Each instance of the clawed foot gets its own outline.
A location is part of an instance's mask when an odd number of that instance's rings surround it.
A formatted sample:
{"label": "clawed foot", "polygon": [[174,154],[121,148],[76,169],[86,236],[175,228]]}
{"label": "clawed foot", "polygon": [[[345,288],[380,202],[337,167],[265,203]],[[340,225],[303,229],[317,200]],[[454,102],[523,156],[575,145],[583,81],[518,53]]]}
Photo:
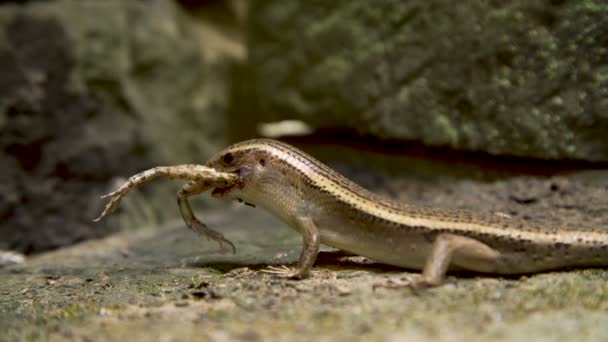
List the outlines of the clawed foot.
{"label": "clawed foot", "polygon": [[403,288],[408,288],[416,294],[420,294],[420,292],[426,289],[439,285],[438,283],[432,282],[421,276],[417,276],[413,278],[401,278],[397,280],[390,279],[385,282],[376,284],[373,285],[373,289],[380,288],[398,289]]}
{"label": "clawed foot", "polygon": [[201,222],[195,219],[191,224],[190,228],[197,233],[200,237],[204,237],[209,240],[213,240],[217,242],[220,246],[222,252],[226,252],[228,246],[230,250],[231,249],[233,254],[236,254],[236,248],[234,244],[229,240],[225,238],[222,234],[211,229]]}
{"label": "clawed foot", "polygon": [[101,196],[102,199],[111,198],[110,200],[99,217],[93,220],[94,222],[98,222],[104,217],[112,213],[119,204],[122,198],[125,196],[129,189],[124,189],[122,188],[115,191],[105,195]]}
{"label": "clawed foot", "polygon": [[295,279],[300,279],[304,277],[304,275],[301,271],[296,268],[289,267],[284,265],[279,266],[269,266],[265,269],[261,270],[261,272],[272,274],[278,277],[284,278]]}

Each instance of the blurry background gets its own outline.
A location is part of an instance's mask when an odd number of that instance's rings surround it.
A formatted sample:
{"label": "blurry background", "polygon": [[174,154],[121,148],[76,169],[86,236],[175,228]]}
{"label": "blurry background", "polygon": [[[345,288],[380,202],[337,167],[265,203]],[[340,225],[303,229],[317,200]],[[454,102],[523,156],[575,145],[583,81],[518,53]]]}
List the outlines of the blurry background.
{"label": "blurry background", "polygon": [[[116,186],[116,181],[150,166],[203,161],[231,142],[262,135],[279,136],[307,150],[364,185],[399,198],[382,174],[408,173],[427,178],[433,172],[487,180],[519,173],[549,175],[569,170],[605,167],[608,157],[608,6],[604,0],[410,1],[187,0],[81,1],[72,0],[0,1],[0,167],[0,249],[35,253],[107,234],[119,228],[158,224],[179,214],[173,206],[176,186],[161,182],[145,187],[146,198],[134,196],[117,215],[97,225],[91,222],[105,204],[98,197]],[[265,124],[297,119],[297,124],[277,127]]]}
{"label": "blurry background", "polygon": [[608,340],[608,271],[598,268],[509,277],[455,274],[458,280],[416,296],[407,290],[373,289],[389,278],[402,280],[419,273],[322,251],[310,277],[299,282],[275,278],[257,271],[269,264],[287,264],[298,259],[301,236],[261,210],[198,196],[193,206],[201,219],[235,243],[237,254],[221,254],[216,243],[197,238],[181,221],[174,196],[180,184],[160,179],[128,194],[118,211],[98,224],[92,222],[106,203],[99,198],[136,172],[158,165],[202,162],[232,142],[259,136],[276,137],[298,146],[368,189],[405,202],[441,208],[466,209],[556,227],[598,231],[608,229],[608,2],[604,0],[51,0],[0,1],[0,340],[173,341],[208,340],[383,340],[433,341],[520,340],[549,341]]}

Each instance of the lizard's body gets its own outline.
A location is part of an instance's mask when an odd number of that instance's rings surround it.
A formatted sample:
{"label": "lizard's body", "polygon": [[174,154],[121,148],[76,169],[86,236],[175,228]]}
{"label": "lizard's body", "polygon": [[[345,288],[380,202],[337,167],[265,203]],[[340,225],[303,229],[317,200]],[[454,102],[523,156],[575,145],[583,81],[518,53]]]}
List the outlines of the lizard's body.
{"label": "lizard's body", "polygon": [[[417,207],[384,198],[365,190],[310,156],[286,144],[266,139],[255,139],[232,145],[209,160],[206,166],[223,173],[236,173],[239,179],[229,186],[216,186],[213,196],[240,200],[269,210],[302,234],[304,245],[298,266],[295,270],[274,269],[275,273],[296,277],[304,276],[313,265],[321,243],[388,264],[417,269],[425,269],[419,284],[434,285],[440,283],[447,269],[465,269],[479,272],[509,274],[535,272],[569,266],[608,266],[608,230],[577,230],[552,227],[533,226],[519,220],[497,215],[477,215],[470,212]],[[206,190],[209,186],[192,191],[180,192],[181,204],[187,196]],[[196,180],[189,185],[196,188]]]}

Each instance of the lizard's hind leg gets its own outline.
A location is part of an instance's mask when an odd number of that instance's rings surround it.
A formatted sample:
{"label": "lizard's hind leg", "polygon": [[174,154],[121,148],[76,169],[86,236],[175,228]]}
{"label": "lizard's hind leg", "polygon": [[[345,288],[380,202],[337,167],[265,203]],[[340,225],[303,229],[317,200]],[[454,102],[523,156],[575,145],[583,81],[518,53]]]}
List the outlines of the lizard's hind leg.
{"label": "lizard's hind leg", "polygon": [[184,221],[188,227],[202,237],[217,241],[219,244],[221,249],[224,250],[224,244],[228,245],[232,250],[233,254],[236,254],[236,249],[233,243],[227,239],[220,233],[209,228],[195,216],[188,201],[188,197],[200,194],[214,185],[207,182],[191,181],[186,184],[178,191],[177,198],[177,202]]}
{"label": "lizard's hind leg", "polygon": [[206,182],[217,187],[225,187],[234,183],[239,176],[231,173],[220,172],[206,166],[197,164],[182,164],[184,165],[166,166],[158,166],[139,173],[129,178],[126,183],[122,185],[119,189],[101,197],[104,198],[110,198],[110,202],[106,206],[104,210],[100,216],[94,220],[96,222],[112,212],[119,204],[121,200],[130,190],[156,178],[165,177],[172,179],[180,179],[193,181]]}

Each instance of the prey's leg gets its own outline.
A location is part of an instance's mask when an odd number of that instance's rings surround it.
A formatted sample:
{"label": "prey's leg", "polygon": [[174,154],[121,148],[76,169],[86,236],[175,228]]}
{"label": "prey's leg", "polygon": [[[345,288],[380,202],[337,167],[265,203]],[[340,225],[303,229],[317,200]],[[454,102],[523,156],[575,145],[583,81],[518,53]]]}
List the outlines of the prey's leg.
{"label": "prey's leg", "polygon": [[[441,284],[444,280],[447,271],[450,264],[454,263],[454,258],[467,260],[481,263],[492,264],[499,256],[499,252],[480,241],[467,237],[451,234],[440,234],[435,240],[430,254],[425,265],[421,276],[412,281],[399,284],[395,284],[379,285],[382,287],[401,287],[406,286],[415,289],[433,287]],[[457,263],[454,264],[468,268],[466,264],[460,265]]]}
{"label": "prey's leg", "polygon": [[232,173],[219,172],[214,169],[202,165],[194,164],[183,164],[185,165],[167,166],[161,166],[150,169],[137,174],[129,178],[130,179],[117,190],[101,197],[111,199],[100,216],[94,220],[96,222],[112,212],[119,204],[122,198],[132,189],[156,178],[165,177],[172,179],[179,179],[203,182],[207,182],[216,187],[226,187],[231,185],[237,180],[238,176]]}
{"label": "prey's leg", "polygon": [[188,201],[188,197],[204,192],[214,185],[207,182],[191,181],[184,185],[179,191],[177,195],[177,202],[184,221],[188,227],[199,235],[199,236],[214,240],[218,242],[222,250],[225,250],[225,245],[229,246],[234,254],[236,253],[236,249],[233,243],[225,238],[222,234],[210,229],[195,216]]}
{"label": "prey's leg", "polygon": [[314,263],[318,254],[320,246],[320,236],[316,225],[313,220],[307,217],[301,217],[296,220],[297,227],[303,238],[303,246],[298,263],[295,269],[292,269],[284,266],[280,267],[271,266],[262,271],[284,277],[298,279],[305,277],[308,274]]}

